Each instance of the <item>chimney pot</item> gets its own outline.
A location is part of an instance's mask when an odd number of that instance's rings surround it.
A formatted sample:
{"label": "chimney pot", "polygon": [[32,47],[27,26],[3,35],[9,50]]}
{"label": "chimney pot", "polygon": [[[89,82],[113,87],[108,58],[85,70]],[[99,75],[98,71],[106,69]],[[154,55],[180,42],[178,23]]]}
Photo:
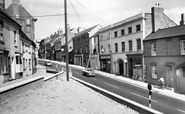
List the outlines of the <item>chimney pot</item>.
{"label": "chimney pot", "polygon": [[185,13],[181,14],[181,18],[180,25],[184,25],[184,14]]}

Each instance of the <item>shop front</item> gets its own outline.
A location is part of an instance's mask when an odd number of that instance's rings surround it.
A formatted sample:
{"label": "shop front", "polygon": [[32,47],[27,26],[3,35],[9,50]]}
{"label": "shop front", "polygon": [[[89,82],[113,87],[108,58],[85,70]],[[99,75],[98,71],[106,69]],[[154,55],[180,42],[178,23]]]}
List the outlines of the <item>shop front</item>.
{"label": "shop front", "polygon": [[100,65],[101,69],[99,70],[104,71],[110,73],[111,73],[111,56],[109,55],[100,55]]}
{"label": "shop front", "polygon": [[134,55],[127,55],[128,59],[128,66],[129,78],[132,78],[138,80],[143,81],[143,67],[142,62],[143,64],[142,58],[142,54],[136,54]]}

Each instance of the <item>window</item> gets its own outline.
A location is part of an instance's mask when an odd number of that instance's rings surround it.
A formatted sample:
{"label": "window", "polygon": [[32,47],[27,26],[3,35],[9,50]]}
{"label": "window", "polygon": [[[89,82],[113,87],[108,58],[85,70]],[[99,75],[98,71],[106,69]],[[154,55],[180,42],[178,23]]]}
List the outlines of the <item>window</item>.
{"label": "window", "polygon": [[154,43],[151,43],[151,54],[152,56],[156,56],[156,42],[152,42]]}
{"label": "window", "polygon": [[152,78],[157,79],[157,66],[151,66],[151,68]]}
{"label": "window", "polygon": [[121,35],[125,35],[125,30],[123,28],[121,31]]}
{"label": "window", "polygon": [[29,68],[31,71],[31,59],[29,59]]}
{"label": "window", "polygon": [[115,52],[118,52],[118,43],[115,43]]}
{"label": "window", "polygon": [[108,50],[110,50],[110,44],[108,44]]}
{"label": "window", "polygon": [[141,50],[141,39],[137,39],[137,51],[140,50]]}
{"label": "window", "polygon": [[117,37],[117,31],[114,32],[114,37]]}
{"label": "window", "polygon": [[0,41],[3,41],[3,22],[0,21]]}
{"label": "window", "polygon": [[88,53],[88,46],[86,44],[86,53]]}
{"label": "window", "polygon": [[129,43],[129,51],[132,51],[132,40],[130,40]]}
{"label": "window", "polygon": [[125,52],[125,42],[122,42],[122,52]]}
{"label": "window", "polygon": [[3,73],[4,71],[3,66],[2,62],[3,64],[3,55],[4,54],[0,53],[0,64],[1,62],[0,67],[0,73]]}
{"label": "window", "polygon": [[141,27],[140,24],[138,25],[136,25],[136,32],[141,31]]}
{"label": "window", "polygon": [[128,30],[128,34],[132,33],[132,27],[129,27]]}
{"label": "window", "polygon": [[185,55],[185,40],[181,40],[181,55]]}
{"label": "window", "polygon": [[14,31],[14,44],[17,45],[17,38],[16,31]]}
{"label": "window", "polygon": [[82,47],[80,47],[80,53],[82,53]]}
{"label": "window", "polygon": [[27,19],[26,21],[26,25],[30,25],[30,19]]}

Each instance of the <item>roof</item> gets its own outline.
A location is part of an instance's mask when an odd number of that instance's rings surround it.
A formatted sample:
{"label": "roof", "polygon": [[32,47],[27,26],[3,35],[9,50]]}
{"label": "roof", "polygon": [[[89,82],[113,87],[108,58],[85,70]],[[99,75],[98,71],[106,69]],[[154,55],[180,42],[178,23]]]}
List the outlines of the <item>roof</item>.
{"label": "roof", "polygon": [[[96,25],[94,26],[84,30],[79,33],[76,34],[76,36],[82,35],[83,34],[89,32],[97,26],[99,25]],[[74,37],[75,37],[75,36],[74,35]]]}
{"label": "roof", "polygon": [[154,33],[152,33],[146,37],[143,41],[154,40],[155,39],[170,38],[172,37],[185,35],[185,25],[180,25],[182,26],[177,26],[163,29],[159,29]]}

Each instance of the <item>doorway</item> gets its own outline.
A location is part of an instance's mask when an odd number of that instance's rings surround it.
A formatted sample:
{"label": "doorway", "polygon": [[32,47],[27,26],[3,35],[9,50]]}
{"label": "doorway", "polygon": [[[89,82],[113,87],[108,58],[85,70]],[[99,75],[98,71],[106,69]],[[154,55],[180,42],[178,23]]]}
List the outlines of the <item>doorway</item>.
{"label": "doorway", "polygon": [[168,78],[167,82],[167,86],[173,88],[174,86],[173,87],[174,81],[172,80],[174,80],[172,68],[172,66],[167,66],[167,80]]}
{"label": "doorway", "polygon": [[119,74],[122,75],[124,74],[124,70],[123,72],[124,67],[123,64],[124,66],[123,62],[124,61],[120,59],[119,62]]}

